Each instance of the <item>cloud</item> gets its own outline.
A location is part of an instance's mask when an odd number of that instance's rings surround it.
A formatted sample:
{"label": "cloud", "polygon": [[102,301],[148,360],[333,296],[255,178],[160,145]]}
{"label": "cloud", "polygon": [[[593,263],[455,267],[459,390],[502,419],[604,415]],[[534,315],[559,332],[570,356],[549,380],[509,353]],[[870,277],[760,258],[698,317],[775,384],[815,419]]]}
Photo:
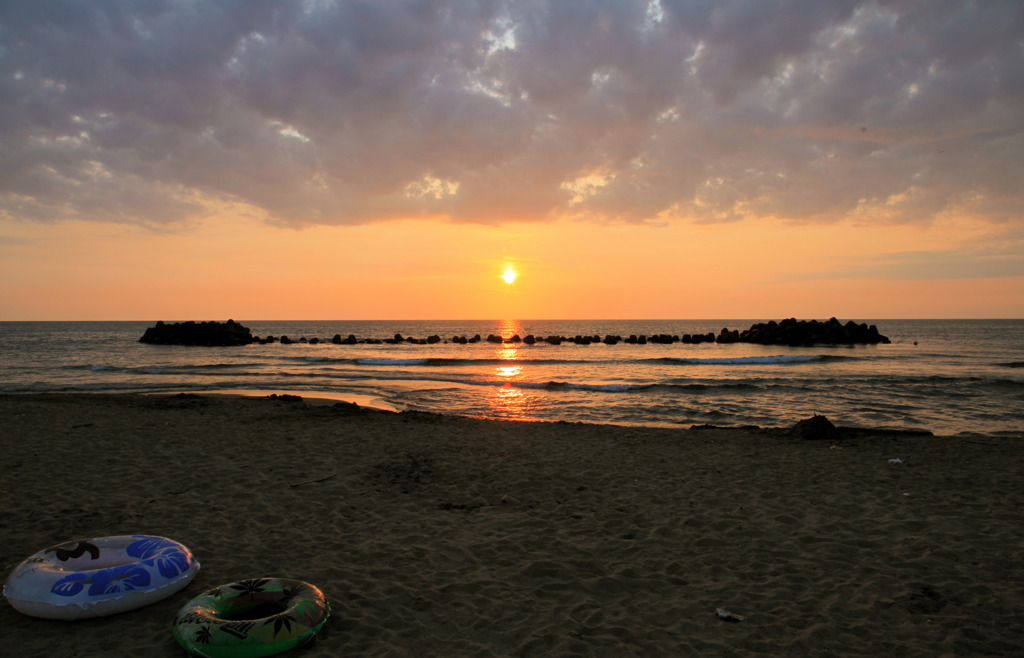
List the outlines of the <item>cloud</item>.
{"label": "cloud", "polygon": [[1019,222],[1024,213],[1019,178],[1024,158],[1024,6],[1014,0],[952,3],[849,0],[835,1],[578,0],[570,3],[527,0],[408,0],[271,2],[38,0],[0,4],[0,218],[49,222],[72,218],[168,227],[230,204],[245,204],[277,224],[351,224],[403,217],[447,217],[457,221],[543,220],[567,216],[621,221],[735,221],[758,215],[796,221],[926,222],[945,213],[967,213],[996,222]]}

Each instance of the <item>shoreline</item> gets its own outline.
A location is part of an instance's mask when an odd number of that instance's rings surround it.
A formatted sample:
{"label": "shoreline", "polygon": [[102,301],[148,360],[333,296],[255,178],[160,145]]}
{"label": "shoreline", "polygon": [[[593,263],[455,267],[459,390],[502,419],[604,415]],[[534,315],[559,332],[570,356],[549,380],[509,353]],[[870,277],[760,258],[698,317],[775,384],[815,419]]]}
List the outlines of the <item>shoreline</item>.
{"label": "shoreline", "polygon": [[149,393],[143,395],[161,395],[170,396],[179,395],[183,393],[201,396],[208,395],[225,397],[254,398],[293,396],[301,398],[301,401],[314,406],[332,405],[340,402],[366,408],[397,413],[404,411],[377,396],[365,394],[343,393],[334,393],[322,391],[298,390],[292,390],[273,388],[267,389],[257,388],[255,389],[214,389],[198,391]]}
{"label": "shoreline", "polygon": [[[499,422],[572,424],[592,426],[681,431],[694,430],[752,430],[783,433],[792,430],[792,425],[768,425],[703,423],[673,424],[665,422],[649,424],[622,423],[579,420],[549,419],[496,418],[421,409],[402,408],[378,395],[324,391],[305,389],[261,388],[223,388],[195,389],[190,388],[181,390],[131,391],[0,391],[0,396],[111,396],[164,397],[187,396],[201,397],[210,396],[228,399],[258,399],[279,397],[314,406],[330,406],[342,403],[365,409],[399,414],[414,413]],[[868,435],[923,436],[969,440],[1024,440],[1024,429],[989,432],[965,430],[954,433],[942,433],[925,428],[878,426],[841,425],[836,428],[851,438]]]}
{"label": "shoreline", "polygon": [[[316,644],[302,655],[602,655],[1012,655],[1024,649],[1024,630],[1011,622],[1024,613],[1018,585],[1024,580],[1024,491],[1024,442],[1003,437],[980,441],[879,431],[832,441],[804,440],[770,428],[673,429],[557,422],[494,421],[422,412],[387,412],[349,404],[204,394],[134,395],[37,393],[0,395],[5,465],[0,486],[7,539],[0,551],[4,578],[22,559],[47,546],[75,539],[121,534],[161,534],[186,544],[203,565],[195,580],[182,592],[144,608],[108,618],[70,623],[29,618],[0,602],[0,625],[21,656],[183,655],[171,637],[169,623],[181,605],[208,588],[246,578],[280,576],[313,582],[331,599],[332,615]],[[744,619],[730,624],[716,614],[720,607]]]}

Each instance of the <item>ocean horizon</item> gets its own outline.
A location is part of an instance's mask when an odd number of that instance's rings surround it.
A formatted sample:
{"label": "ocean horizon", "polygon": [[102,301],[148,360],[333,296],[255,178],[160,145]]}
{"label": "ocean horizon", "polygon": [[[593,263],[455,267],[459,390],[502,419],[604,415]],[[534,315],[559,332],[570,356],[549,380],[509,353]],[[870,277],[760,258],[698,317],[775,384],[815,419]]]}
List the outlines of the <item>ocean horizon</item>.
{"label": "ocean horizon", "polygon": [[[260,321],[234,318],[257,336],[288,336],[294,343],[255,344],[238,347],[191,347],[150,345],[137,342],[152,321],[0,321],[0,393],[60,392],[193,393],[216,391],[254,394],[272,392],[347,400],[395,410],[414,410],[508,420],[581,422],[681,428],[700,424],[785,427],[814,414],[825,415],[837,425],[954,434],[1019,435],[1024,428],[1024,320],[901,320],[838,318],[875,325],[891,344],[844,346],[820,345],[804,347],[706,343],[589,344],[455,343],[454,337],[570,336],[718,334],[723,328],[743,330],[763,320],[594,320]],[[333,345],[332,336],[370,339],[439,337],[435,343]]]}

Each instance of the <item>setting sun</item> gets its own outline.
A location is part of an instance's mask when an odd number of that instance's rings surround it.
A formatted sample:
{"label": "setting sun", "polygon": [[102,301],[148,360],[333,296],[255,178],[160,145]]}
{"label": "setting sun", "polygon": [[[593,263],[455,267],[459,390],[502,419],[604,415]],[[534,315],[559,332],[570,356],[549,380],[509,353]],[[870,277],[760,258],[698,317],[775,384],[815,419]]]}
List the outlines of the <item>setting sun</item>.
{"label": "setting sun", "polygon": [[508,284],[512,284],[516,280],[518,275],[516,271],[511,267],[513,266],[508,266],[502,276],[502,279]]}

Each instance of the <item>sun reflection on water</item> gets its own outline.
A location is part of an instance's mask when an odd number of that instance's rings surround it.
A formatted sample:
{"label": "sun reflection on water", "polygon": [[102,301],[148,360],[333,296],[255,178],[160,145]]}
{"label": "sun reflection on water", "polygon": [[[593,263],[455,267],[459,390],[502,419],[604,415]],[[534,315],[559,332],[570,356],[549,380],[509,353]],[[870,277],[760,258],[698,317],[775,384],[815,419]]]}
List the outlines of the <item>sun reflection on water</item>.
{"label": "sun reflection on water", "polygon": [[495,368],[495,374],[507,383],[513,381],[522,374],[523,370],[522,366],[499,366]]}
{"label": "sun reflection on water", "polygon": [[[488,404],[492,417],[501,419],[522,420],[531,418],[530,412],[533,406],[533,393],[517,385],[527,380],[525,367],[519,361],[522,357],[519,351],[529,348],[522,343],[502,343],[496,350],[495,357],[508,363],[496,366],[493,373],[496,381],[502,384],[494,389],[494,394],[488,398]],[[518,335],[522,339],[523,329],[519,321],[507,320],[499,322],[499,335],[506,340]]]}

